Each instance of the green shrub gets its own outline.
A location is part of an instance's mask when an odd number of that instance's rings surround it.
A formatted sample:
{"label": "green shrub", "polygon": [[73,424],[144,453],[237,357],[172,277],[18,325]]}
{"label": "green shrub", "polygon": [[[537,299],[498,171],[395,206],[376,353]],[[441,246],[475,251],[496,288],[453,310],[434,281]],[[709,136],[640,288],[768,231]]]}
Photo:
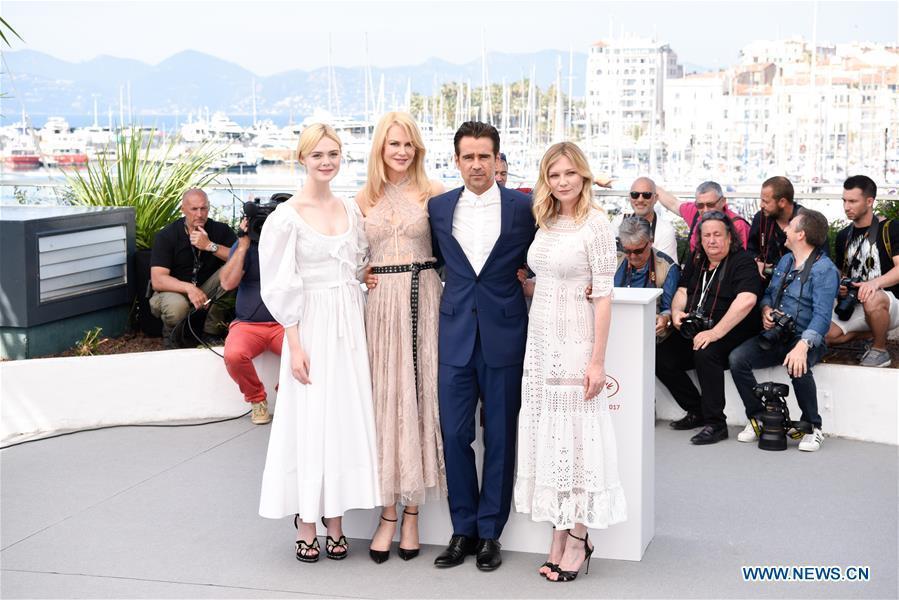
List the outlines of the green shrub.
{"label": "green shrub", "polygon": [[116,159],[111,159],[101,155],[82,172],[66,174],[71,190],[71,202],[77,206],[134,207],[136,249],[149,249],[157,232],[181,216],[180,209],[181,195],[189,188],[202,187],[212,181],[218,173],[209,169],[221,151],[201,146],[175,156],[178,140],[174,138],[152,159],[150,155],[153,131],[146,132],[135,126],[128,133],[120,132],[116,140]]}

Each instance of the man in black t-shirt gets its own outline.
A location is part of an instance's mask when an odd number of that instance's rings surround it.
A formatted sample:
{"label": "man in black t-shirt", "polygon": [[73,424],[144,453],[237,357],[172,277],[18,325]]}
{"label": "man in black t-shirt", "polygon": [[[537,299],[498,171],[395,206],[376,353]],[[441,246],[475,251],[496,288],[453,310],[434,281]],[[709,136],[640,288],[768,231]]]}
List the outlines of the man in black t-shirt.
{"label": "man in black t-shirt", "polygon": [[788,250],[785,249],[786,236],[785,230],[790,221],[802,207],[794,202],[794,189],[790,180],[782,176],[768,178],[762,185],[760,196],[760,209],[753,217],[747,242],[747,249],[755,259],[760,273],[766,281],[770,281],[774,267]]}
{"label": "man in black t-shirt", "polygon": [[172,346],[171,333],[175,326],[187,317],[192,307],[198,310],[205,308],[210,309],[203,327],[203,333],[208,337],[217,336],[224,332],[227,325],[223,322],[224,314],[221,303],[210,303],[223,292],[219,285],[218,271],[227,259],[230,247],[236,239],[234,232],[227,225],[208,219],[209,203],[206,193],[199,188],[192,188],[183,193],[181,207],[184,217],[165,227],[155,237],[151,255],[151,283],[154,293],[150,300],[151,312],[163,321],[163,333],[167,346]]}
{"label": "man in black t-shirt", "polygon": [[225,341],[224,356],[226,368],[229,374],[238,385],[246,400],[253,408],[251,420],[256,424],[265,424],[273,420],[267,409],[266,391],[258,376],[252,360],[267,350],[280,356],[283,343],[284,329],[269,312],[261,297],[258,243],[247,236],[247,218],[240,222],[240,232],[238,240],[230,249],[230,257],[220,272],[221,287],[226,290],[237,289],[236,316],[229,328],[229,333]]}
{"label": "man in black t-shirt", "polygon": [[[856,291],[858,301],[847,320],[841,319],[835,310],[826,340],[828,345],[844,343],[860,337],[873,337],[873,342],[860,361],[861,366],[880,367],[890,366],[891,358],[886,348],[887,332],[899,326],[899,224],[894,220],[882,221],[874,214],[873,207],[877,189],[874,181],[863,175],[848,177],[844,183],[843,202],[845,214],[852,223],[838,233],[835,245],[836,264],[843,278],[858,278],[860,282],[850,284]],[[840,285],[838,303],[845,302],[848,291],[846,286]]]}

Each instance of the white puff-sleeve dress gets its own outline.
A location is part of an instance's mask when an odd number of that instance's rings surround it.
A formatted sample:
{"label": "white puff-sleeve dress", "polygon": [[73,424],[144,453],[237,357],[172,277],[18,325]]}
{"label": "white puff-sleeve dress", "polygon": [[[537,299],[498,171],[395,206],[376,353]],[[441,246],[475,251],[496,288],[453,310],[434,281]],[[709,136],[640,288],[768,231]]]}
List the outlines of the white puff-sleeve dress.
{"label": "white puff-sleeve dress", "polygon": [[380,498],[370,372],[364,325],[364,296],[357,278],[367,258],[368,248],[360,213],[354,202],[343,200],[349,223],[346,232],[332,236],[322,234],[306,223],[293,206],[283,203],[266,220],[259,243],[259,254],[262,298],[273,317],[286,328],[299,327],[300,341],[309,358],[309,384],[303,385],[292,375],[290,349],[285,335],[281,358],[277,401],[263,475],[259,514],[272,519],[298,513],[303,521],[314,522],[322,517],[342,516],[348,509],[373,508]]}

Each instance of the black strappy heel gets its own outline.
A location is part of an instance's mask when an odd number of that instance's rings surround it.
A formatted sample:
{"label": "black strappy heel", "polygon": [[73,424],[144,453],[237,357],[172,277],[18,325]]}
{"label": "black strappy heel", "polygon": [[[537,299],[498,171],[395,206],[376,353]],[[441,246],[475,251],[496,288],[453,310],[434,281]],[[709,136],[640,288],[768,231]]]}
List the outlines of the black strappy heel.
{"label": "black strappy heel", "polygon": [[[309,543],[303,540],[295,540],[295,551],[297,560],[302,562],[311,563],[318,562],[320,555],[320,545],[317,537],[315,537],[311,543]],[[294,520],[295,528],[298,528],[299,514],[296,514]],[[315,554],[311,554],[314,550]]]}
{"label": "black strappy heel", "polygon": [[[326,536],[326,557],[333,560],[341,560],[347,557],[348,551],[348,542],[346,536],[342,535],[336,540],[329,535]],[[321,520],[322,520],[323,526],[327,527],[324,515]],[[343,552],[333,552],[337,548],[343,548]]]}
{"label": "black strappy heel", "polygon": [[538,573],[543,577],[547,579],[548,573],[539,572],[539,568],[545,567],[549,568],[551,572],[559,572],[559,566],[557,563],[553,563],[549,561],[545,561],[538,569]]}
{"label": "black strappy heel", "polygon": [[[398,556],[402,559],[406,561],[410,560],[418,556],[420,552],[420,548],[410,549],[405,549],[401,547],[398,547]],[[418,516],[419,512],[409,512],[404,508],[403,515]]]}
{"label": "black strappy heel", "polygon": [[[388,561],[390,554],[388,545],[388,550],[382,551],[369,548],[369,553],[372,560],[379,564]],[[396,523],[398,519],[389,519],[383,516],[383,513],[379,518],[385,521],[392,523]]]}
{"label": "black strappy heel", "polygon": [[[589,546],[588,542],[589,536],[589,532],[586,533],[584,539],[574,535],[569,530],[568,535],[576,539],[584,542],[585,561],[586,567],[585,574],[589,573],[589,567],[591,558],[594,548]],[[558,578],[550,581],[561,582],[567,582],[575,580],[579,573],[579,569],[576,571],[567,571],[559,569],[558,571]]]}
{"label": "black strappy heel", "polygon": [[[549,568],[551,572],[559,572],[559,564],[547,561],[538,567],[538,574],[542,577],[547,578],[548,573],[544,573],[539,570],[544,567]],[[553,524],[552,529],[554,530],[557,528]]]}

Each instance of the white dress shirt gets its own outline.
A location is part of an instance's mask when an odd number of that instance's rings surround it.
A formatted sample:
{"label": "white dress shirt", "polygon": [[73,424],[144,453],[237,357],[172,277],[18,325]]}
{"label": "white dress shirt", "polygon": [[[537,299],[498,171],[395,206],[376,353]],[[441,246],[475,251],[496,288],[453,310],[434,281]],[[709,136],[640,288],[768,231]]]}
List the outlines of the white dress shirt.
{"label": "white dress shirt", "polygon": [[491,252],[499,236],[501,227],[501,197],[498,185],[494,182],[492,186],[480,196],[465,187],[454,211],[452,235],[459,243],[476,274],[479,274]]}

